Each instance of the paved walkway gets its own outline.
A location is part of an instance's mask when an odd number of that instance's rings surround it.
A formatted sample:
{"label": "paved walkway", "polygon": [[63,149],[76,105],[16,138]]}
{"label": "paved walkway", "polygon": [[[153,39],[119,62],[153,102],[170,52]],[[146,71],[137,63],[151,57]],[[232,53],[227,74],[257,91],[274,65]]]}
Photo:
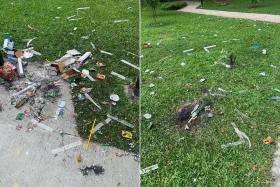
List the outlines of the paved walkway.
{"label": "paved walkway", "polygon": [[272,186],[273,187],[279,187],[280,185],[280,144],[278,141],[277,146],[277,151],[275,152],[273,164],[272,169],[272,175],[274,180]]}
{"label": "paved walkway", "polygon": [[211,10],[201,9],[196,8],[200,6],[200,2],[187,1],[188,5],[188,6],[185,7],[179,10],[179,11],[192,13],[206,15],[218,16],[223,17],[232,18],[245,19],[270,22],[276,23],[280,23],[280,15],[259,14],[253,13],[232,12],[224,11]]}

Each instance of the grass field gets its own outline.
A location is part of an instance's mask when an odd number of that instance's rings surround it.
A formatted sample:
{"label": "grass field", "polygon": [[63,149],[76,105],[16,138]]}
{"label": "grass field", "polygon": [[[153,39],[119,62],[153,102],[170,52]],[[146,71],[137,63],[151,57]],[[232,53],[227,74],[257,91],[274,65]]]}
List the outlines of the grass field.
{"label": "grass field", "polygon": [[280,13],[280,0],[265,0],[260,2],[257,7],[251,7],[251,0],[232,0],[225,4],[221,3],[218,3],[211,0],[206,0],[204,5],[203,7],[204,9],[221,10],[227,11],[244,12],[260,13],[273,14],[279,15]]}
{"label": "grass field", "polygon": [[[155,24],[150,11],[143,9],[142,14],[142,43],[150,41],[152,48],[142,49],[143,56],[142,63],[142,88],[141,107],[142,115],[146,113],[152,114],[151,120],[142,119],[141,128],[141,142],[142,168],[155,164],[159,164],[159,169],[142,176],[142,186],[250,186],[255,187],[268,185],[272,181],[271,170],[272,162],[275,146],[263,144],[262,139],[270,136],[276,140],[279,134],[279,102],[270,100],[272,96],[280,94],[272,90],[280,87],[279,72],[280,38],[276,37],[280,29],[280,25],[261,22],[222,18],[183,13],[172,11],[160,11]],[[174,117],[176,109],[182,102],[189,101],[203,97],[200,90],[205,88],[211,89],[215,92],[220,88],[227,90],[224,97],[211,97],[214,116],[206,125],[198,126],[190,131],[183,131],[176,128]],[[253,146],[250,148],[245,144],[225,149],[221,148],[222,144],[239,140],[230,122],[235,122],[238,128],[247,134]],[[214,63],[221,57],[221,50],[237,55],[237,63],[234,69],[226,69],[223,65]],[[235,108],[246,114],[255,125],[251,124],[248,120],[239,121]],[[203,46],[216,45],[209,53],[203,50]],[[189,55],[182,52],[191,48],[196,49]],[[249,48],[253,43],[262,46],[258,49]],[[263,47],[269,51],[267,55],[262,54]],[[154,123],[153,128],[149,129],[150,122]],[[266,72],[266,76],[261,76],[260,72]],[[151,83],[155,84],[154,88],[148,87]],[[154,71],[154,73],[145,73],[146,70]],[[206,79],[204,83],[199,82],[202,78]],[[155,95],[150,95],[150,91],[155,91]],[[224,111],[224,115],[219,115],[219,111]],[[183,67],[181,63],[187,64]]]}
{"label": "grass field", "polygon": [[[92,51],[94,59],[89,62],[86,68],[94,67],[97,60],[101,61],[107,65],[105,69],[96,68],[98,72],[106,74],[106,80],[93,83],[87,80],[75,79],[79,86],[73,89],[73,99],[75,103],[75,110],[77,117],[78,131],[83,137],[87,137],[92,124],[93,118],[97,116],[97,123],[104,121],[106,118],[106,114],[110,112],[110,107],[103,105],[103,110],[99,111],[87,100],[83,101],[78,100],[78,95],[80,87],[84,86],[93,88],[91,95],[98,103],[109,100],[110,93],[115,93],[119,95],[121,99],[117,106],[112,107],[112,114],[135,125],[134,135],[133,140],[126,140],[121,135],[121,130],[127,129],[123,125],[113,122],[102,128],[101,133],[96,134],[94,141],[104,144],[138,152],[138,102],[131,102],[126,96],[124,92],[124,85],[130,83],[109,75],[112,70],[135,80],[138,76],[138,71],[120,62],[123,59],[137,65],[139,60],[136,56],[130,53],[137,54],[139,49],[139,5],[137,1],[133,0],[120,0],[98,1],[84,0],[79,1],[71,0],[67,1],[59,0],[37,1],[33,0],[9,1],[1,0],[1,23],[0,34],[4,39],[4,34],[8,33],[12,35],[15,41],[17,48],[25,48],[26,42],[22,42],[23,39],[37,37],[32,43],[35,49],[43,54],[41,58],[35,59],[38,61],[52,61],[64,55],[67,50],[75,48],[81,52]],[[77,14],[76,9],[80,7],[90,7],[90,9],[84,10],[80,10],[77,18],[83,18],[77,21],[70,21],[66,18]],[[113,53],[113,56],[106,55],[99,52],[99,49]],[[94,50],[91,46],[90,42],[94,43],[98,50]],[[114,20],[127,20],[123,22],[115,23]],[[82,39],[83,35],[89,39]],[[134,144],[132,149],[130,143]],[[73,29],[77,26],[77,30]],[[95,73],[91,75],[95,77]]]}

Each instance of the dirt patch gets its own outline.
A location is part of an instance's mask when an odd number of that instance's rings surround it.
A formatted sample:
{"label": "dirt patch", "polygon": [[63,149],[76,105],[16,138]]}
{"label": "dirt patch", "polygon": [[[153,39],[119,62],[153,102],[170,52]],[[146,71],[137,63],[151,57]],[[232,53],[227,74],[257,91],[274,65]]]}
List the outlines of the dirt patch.
{"label": "dirt patch", "polygon": [[202,125],[208,121],[208,119],[213,117],[213,114],[211,110],[211,102],[207,100],[193,100],[195,101],[190,101],[186,102],[179,106],[176,110],[176,126],[181,129],[186,130],[191,130],[193,127]]}

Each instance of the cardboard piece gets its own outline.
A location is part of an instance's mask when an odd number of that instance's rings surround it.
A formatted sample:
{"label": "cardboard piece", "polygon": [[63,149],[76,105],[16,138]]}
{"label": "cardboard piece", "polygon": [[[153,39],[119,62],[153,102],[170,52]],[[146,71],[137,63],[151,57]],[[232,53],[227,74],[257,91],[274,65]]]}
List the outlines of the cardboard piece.
{"label": "cardboard piece", "polygon": [[99,73],[97,73],[96,78],[100,79],[101,80],[105,80],[106,76],[106,75]]}
{"label": "cardboard piece", "polygon": [[81,74],[81,72],[75,68],[74,68],[64,71],[63,75],[62,73],[62,78],[65,79],[67,79],[71,77],[77,76]]}

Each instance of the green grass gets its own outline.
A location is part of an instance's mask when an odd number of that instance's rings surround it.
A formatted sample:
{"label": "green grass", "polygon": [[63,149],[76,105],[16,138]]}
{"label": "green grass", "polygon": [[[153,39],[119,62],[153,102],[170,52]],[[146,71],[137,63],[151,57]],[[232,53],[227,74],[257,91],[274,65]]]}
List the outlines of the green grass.
{"label": "green grass", "polygon": [[[151,42],[152,48],[142,49],[143,56],[142,63],[142,88],[141,107],[142,115],[149,112],[153,116],[151,120],[142,119],[141,130],[141,142],[142,168],[158,163],[160,169],[142,176],[142,186],[236,186],[252,187],[265,186],[271,182],[271,168],[275,146],[262,144],[262,139],[268,136],[278,139],[279,131],[280,102],[270,100],[271,96],[280,94],[272,90],[280,86],[279,69],[273,69],[270,65],[280,66],[279,60],[280,54],[280,38],[276,36],[280,29],[280,25],[243,20],[230,19],[167,11],[159,11],[156,24],[151,16],[151,12],[144,9],[142,13],[142,42]],[[178,130],[175,126],[174,115],[177,106],[186,101],[190,101],[202,97],[200,89],[204,87],[215,90],[219,87],[232,92],[222,98],[212,97],[214,116],[207,124],[193,129],[191,132]],[[230,123],[235,122],[240,130],[246,133],[253,144],[250,150],[246,144],[222,150],[221,145],[230,142],[239,140]],[[237,66],[230,71],[220,64],[215,65],[214,62],[220,58],[222,49],[237,55]],[[258,125],[253,125],[247,121],[241,122],[234,110],[236,108],[247,114]],[[268,55],[262,55],[261,48],[257,50],[250,49],[251,44],[258,43],[268,50]],[[207,54],[202,48],[209,45],[218,45],[211,50]],[[183,50],[192,48],[196,50],[189,55],[183,53]],[[240,39],[240,40],[223,44],[223,40]],[[264,78],[258,74],[265,71],[268,75]],[[224,115],[220,117],[217,112],[224,110]],[[148,69],[156,72],[152,74],[144,72]],[[149,88],[149,83],[155,83],[155,88]],[[192,83],[192,89],[187,88],[186,83]],[[198,81],[203,78],[207,79],[203,84]],[[148,128],[151,121],[154,125],[153,129]],[[152,90],[157,94],[150,96]],[[187,65],[181,66],[182,61]]]}
{"label": "green grass", "polygon": [[252,7],[251,2],[251,0],[232,0],[227,3],[218,3],[211,0],[206,0],[203,7],[204,9],[219,10],[229,11],[242,12],[261,13],[270,14],[274,14],[279,15],[280,13],[280,0],[264,0],[262,3],[262,1],[256,6],[258,7]]}
{"label": "green grass", "polygon": [[[77,97],[81,86],[92,87],[93,89],[90,95],[99,103],[107,101],[111,93],[115,93],[119,95],[121,99],[117,106],[112,107],[112,114],[135,125],[134,136],[133,140],[125,140],[121,135],[121,130],[126,129],[126,127],[116,122],[111,123],[102,128],[101,133],[97,133],[94,138],[94,142],[115,146],[120,148],[137,152],[138,150],[138,102],[132,103],[125,95],[123,86],[129,82],[119,80],[109,74],[113,70],[130,78],[136,79],[138,75],[138,71],[121,63],[120,60],[124,59],[134,64],[138,64],[139,59],[127,52],[137,54],[139,49],[139,6],[137,2],[133,0],[115,0],[103,1],[79,0],[81,1],[71,0],[67,1],[61,0],[36,1],[34,0],[17,0],[12,3],[9,1],[1,0],[1,22],[0,35],[4,37],[4,33],[9,33],[13,36],[17,48],[24,48],[26,44],[22,39],[37,37],[33,42],[33,47],[44,55],[34,60],[41,61],[52,61],[65,54],[67,50],[75,48],[81,52],[92,51],[94,59],[90,61],[86,67],[95,67],[95,62],[99,60],[105,63],[107,67],[103,69],[97,68],[97,71],[107,75],[106,80],[93,83],[87,80],[75,79],[79,86],[73,90],[73,98],[75,105],[77,128],[82,137],[87,137],[92,124],[93,118],[97,116],[97,123],[104,121],[106,119],[106,115],[111,109],[107,106],[103,106],[102,111],[93,111],[97,109],[87,100],[83,101],[79,101]],[[81,21],[69,21],[65,18],[76,14],[76,8],[89,6],[90,10],[84,10],[79,12],[79,16],[83,18]],[[111,56],[101,54],[97,49],[94,52],[89,42],[93,42],[97,48],[113,53],[115,55]],[[122,20],[128,18],[128,22],[114,23],[114,20]],[[81,39],[82,36],[89,36],[89,40]],[[135,147],[131,149],[130,143],[135,144]],[[27,27],[29,25],[37,30],[33,30]],[[95,72],[91,75],[95,78]],[[78,28],[74,31],[74,27]]]}

